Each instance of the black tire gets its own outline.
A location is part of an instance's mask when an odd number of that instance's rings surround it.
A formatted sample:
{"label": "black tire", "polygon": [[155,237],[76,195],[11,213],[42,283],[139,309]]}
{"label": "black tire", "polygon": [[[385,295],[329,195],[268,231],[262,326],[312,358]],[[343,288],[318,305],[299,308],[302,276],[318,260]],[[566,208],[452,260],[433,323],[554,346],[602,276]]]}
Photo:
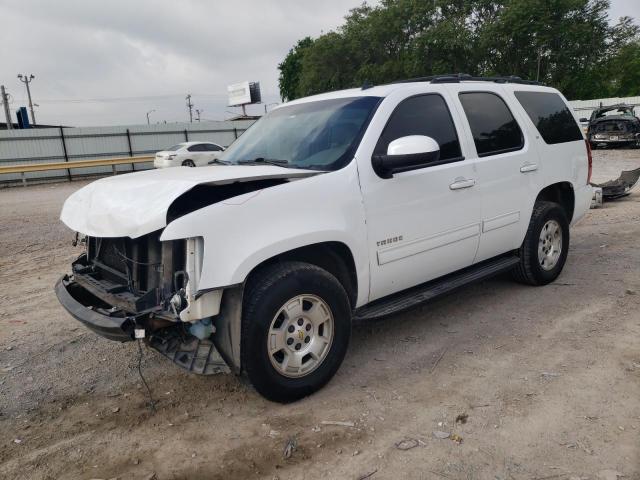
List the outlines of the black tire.
{"label": "black tire", "polygon": [[[520,263],[514,269],[512,273],[515,280],[521,283],[536,286],[545,285],[555,280],[561,272],[565,264],[569,248],[570,235],[569,230],[569,223],[563,208],[555,202],[539,201],[535,203],[533,211],[525,238],[519,250]],[[538,247],[542,229],[548,220],[554,220],[559,224],[562,235],[560,254],[554,267],[547,271],[541,266],[538,256]]]}
{"label": "black tire", "polygon": [[[242,366],[256,390],[269,400],[284,403],[294,401],[315,392],[326,384],[334,375],[343,361],[349,342],[351,330],[351,309],[347,294],[342,286],[334,276],[319,267],[301,262],[283,262],[267,266],[253,273],[247,282],[243,303],[241,348]],[[316,368],[303,376],[291,378],[281,373],[272,365],[267,346],[268,333],[273,319],[284,304],[299,295],[313,295],[321,299],[329,308],[334,319],[333,332],[333,339],[326,355]]]}
{"label": "black tire", "polygon": [[182,166],[191,167],[195,167],[195,162],[194,164],[193,160],[186,160],[182,162]]}

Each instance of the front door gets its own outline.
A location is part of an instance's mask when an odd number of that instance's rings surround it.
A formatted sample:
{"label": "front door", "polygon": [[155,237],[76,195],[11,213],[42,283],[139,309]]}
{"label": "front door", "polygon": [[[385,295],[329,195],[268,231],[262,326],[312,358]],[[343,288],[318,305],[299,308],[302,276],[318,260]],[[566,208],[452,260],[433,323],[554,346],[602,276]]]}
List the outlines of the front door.
{"label": "front door", "polygon": [[366,214],[370,260],[370,301],[444,275],[472,264],[479,241],[481,209],[475,186],[475,163],[463,157],[456,122],[451,114],[447,99],[438,92],[412,96],[398,101],[375,146],[374,154],[385,153],[390,142],[398,138],[411,135],[426,135],[436,140],[440,147],[440,159],[427,167],[395,174],[391,179],[382,179],[367,169],[360,172],[362,190]]}

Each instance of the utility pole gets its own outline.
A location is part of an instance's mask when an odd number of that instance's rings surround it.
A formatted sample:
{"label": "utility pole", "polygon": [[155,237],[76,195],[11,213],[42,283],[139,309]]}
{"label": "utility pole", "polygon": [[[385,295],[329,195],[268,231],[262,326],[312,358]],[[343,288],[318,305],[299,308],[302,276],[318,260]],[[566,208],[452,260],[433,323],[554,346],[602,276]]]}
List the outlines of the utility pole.
{"label": "utility pole", "polygon": [[6,93],[4,85],[0,85],[0,99],[4,107],[5,117],[6,119],[7,129],[10,130],[13,128],[10,113],[8,100],[8,96]]}
{"label": "utility pole", "polygon": [[201,120],[201,113],[205,112],[203,111],[205,110],[197,109],[195,110],[197,117],[196,119],[199,123]]}
{"label": "utility pole", "polygon": [[147,124],[150,125],[150,119],[149,117],[150,113],[154,112],[157,110],[153,109],[151,110],[147,112],[146,111]]}
{"label": "utility pole", "polygon": [[26,85],[26,88],[28,96],[29,106],[31,114],[32,119],[32,123],[35,127],[36,123],[36,120],[32,101],[29,84],[36,77],[32,74],[29,75],[25,74],[17,74],[17,78]]}
{"label": "utility pole", "polygon": [[194,105],[191,102],[191,94],[188,94],[186,97],[186,105],[189,111],[190,124],[191,123],[193,122],[193,112],[192,110]]}

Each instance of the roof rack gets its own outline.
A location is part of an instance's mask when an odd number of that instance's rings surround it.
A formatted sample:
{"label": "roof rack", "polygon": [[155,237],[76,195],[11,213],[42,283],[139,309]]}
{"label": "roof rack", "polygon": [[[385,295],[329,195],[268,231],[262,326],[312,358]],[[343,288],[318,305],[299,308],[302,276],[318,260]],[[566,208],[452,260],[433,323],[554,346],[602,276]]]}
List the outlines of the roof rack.
{"label": "roof rack", "polygon": [[462,81],[479,81],[501,83],[512,83],[532,85],[543,85],[541,82],[525,80],[517,76],[505,76],[477,77],[467,74],[459,73],[457,74],[448,74],[420,77],[409,79],[400,80],[392,82],[393,84],[402,83],[424,82],[435,83],[459,83]]}

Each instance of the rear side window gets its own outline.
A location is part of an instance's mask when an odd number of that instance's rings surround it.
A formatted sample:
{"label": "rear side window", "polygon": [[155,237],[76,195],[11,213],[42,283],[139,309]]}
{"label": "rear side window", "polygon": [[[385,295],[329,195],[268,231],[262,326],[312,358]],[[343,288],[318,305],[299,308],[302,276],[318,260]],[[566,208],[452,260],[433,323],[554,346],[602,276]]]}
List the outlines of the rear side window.
{"label": "rear side window", "polygon": [[191,152],[199,152],[206,151],[206,145],[204,144],[197,144],[190,146],[187,150]]}
{"label": "rear side window", "polygon": [[486,92],[459,93],[459,98],[469,122],[478,155],[481,157],[518,150],[522,148],[524,144],[523,135],[518,124],[503,99],[494,93]]}
{"label": "rear side window", "polygon": [[421,135],[428,136],[436,140],[440,147],[440,162],[445,161],[455,161],[463,159],[457,134],[448,108],[443,98],[436,94],[428,94],[408,98],[400,103],[393,112],[376,146],[374,154],[386,154],[389,143],[401,137],[413,135]]}
{"label": "rear side window", "polygon": [[584,139],[581,132],[573,116],[562,99],[558,94],[545,92],[527,92],[521,91],[514,94],[523,107],[544,140],[548,144],[555,144],[580,140]]}

